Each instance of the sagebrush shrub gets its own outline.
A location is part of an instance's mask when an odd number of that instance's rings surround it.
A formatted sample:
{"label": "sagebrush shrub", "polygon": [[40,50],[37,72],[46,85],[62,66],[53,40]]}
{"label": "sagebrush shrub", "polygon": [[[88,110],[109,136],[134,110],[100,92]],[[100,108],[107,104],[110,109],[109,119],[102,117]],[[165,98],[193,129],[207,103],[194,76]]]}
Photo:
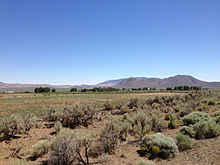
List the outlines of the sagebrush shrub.
{"label": "sagebrush shrub", "polygon": [[135,125],[134,126],[132,130],[132,135],[133,135],[140,140],[147,134],[150,133],[151,129],[151,126],[149,125],[142,126],[140,122],[139,122]]}
{"label": "sagebrush shrub", "polygon": [[76,160],[75,145],[71,136],[61,135],[63,136],[58,136],[54,142],[51,147],[51,150],[49,154],[48,163],[50,165],[72,165],[75,160]]}
{"label": "sagebrush shrub", "polygon": [[216,123],[213,119],[211,119],[207,121],[201,121],[197,123],[193,126],[195,133],[195,138],[197,139],[212,138],[218,136],[220,133],[220,126],[217,124]]}
{"label": "sagebrush shrub", "polygon": [[127,106],[131,109],[135,108],[139,108],[140,104],[139,105],[139,100],[137,98],[133,98],[131,99],[130,100],[130,101]]}
{"label": "sagebrush shrub", "polygon": [[195,132],[193,128],[189,126],[184,126],[180,128],[179,132],[183,134],[188,136],[193,137],[195,136]]}
{"label": "sagebrush shrub", "polygon": [[210,114],[199,112],[193,112],[189,114],[188,115],[183,117],[182,119],[185,125],[189,125],[191,124],[193,125],[197,123],[198,122],[203,121],[207,121],[211,119],[212,118],[208,115]]}
{"label": "sagebrush shrub", "polygon": [[167,128],[165,121],[162,119],[162,112],[161,114],[160,110],[156,110],[150,113],[151,119],[151,124],[152,130],[157,131],[155,132],[160,132],[165,128]]}
{"label": "sagebrush shrub", "polygon": [[184,150],[192,149],[193,145],[193,144],[189,136],[185,135],[181,133],[178,133],[176,136],[178,149],[181,151],[186,151]]}
{"label": "sagebrush shrub", "polygon": [[212,113],[211,116],[216,117],[220,116],[220,111],[216,111]]}
{"label": "sagebrush shrub", "polygon": [[9,139],[13,137],[17,134],[27,133],[34,125],[36,120],[36,117],[32,114],[28,115],[24,117],[18,114],[14,114],[8,117],[2,118],[0,121],[0,140],[4,140]]}
{"label": "sagebrush shrub", "polygon": [[120,109],[120,114],[123,114],[131,112],[131,111],[128,106],[123,105]]}
{"label": "sagebrush shrub", "polygon": [[27,133],[30,129],[36,125],[37,117],[33,114],[32,113],[27,115],[24,117],[24,132]]}
{"label": "sagebrush shrub", "polygon": [[57,134],[62,128],[62,123],[59,121],[58,121],[54,124],[54,128]]}
{"label": "sagebrush shrub", "polygon": [[[90,132],[86,132],[82,133],[78,132],[74,132],[70,130],[66,129],[61,129],[57,136],[53,139],[50,141],[52,141],[51,150],[49,154],[48,164],[51,165],[61,165],[66,164],[64,165],[80,164],[89,165],[90,163],[89,152],[90,148],[94,142],[95,140],[95,135]],[[93,164],[92,161],[91,164]]]}
{"label": "sagebrush shrub", "polygon": [[99,142],[101,146],[102,146],[105,153],[114,154],[115,152],[116,147],[120,139],[122,141],[126,140],[128,134],[131,128],[131,125],[127,122],[122,122],[117,118],[111,118],[106,122],[104,127],[101,130],[99,137]]}
{"label": "sagebrush shrub", "polygon": [[169,120],[168,127],[172,129],[178,128],[182,123],[182,121],[180,120],[178,120],[177,116],[174,114],[169,114],[171,113],[167,114],[166,113],[165,119],[168,120]]}
{"label": "sagebrush shrub", "polygon": [[109,103],[108,99],[104,105],[104,110],[113,110],[114,108],[114,104],[110,102]]}
{"label": "sagebrush shrub", "polygon": [[94,115],[96,112],[95,107],[85,104],[76,104],[70,107],[65,107],[64,109],[50,110],[47,112],[46,116],[46,120],[49,121],[54,122],[59,121],[63,124],[61,125],[67,126],[71,128],[75,128],[77,126],[82,125],[87,127],[88,125],[92,123],[94,116]]}
{"label": "sagebrush shrub", "polygon": [[28,159],[32,160],[36,160],[38,158],[48,153],[50,148],[52,144],[53,143],[49,140],[40,140],[40,141],[32,146],[31,149],[30,149],[24,154],[28,154],[30,155]]}
{"label": "sagebrush shrub", "polygon": [[15,163],[14,161],[10,162],[11,161],[6,162],[6,165],[28,165],[27,161],[23,160],[17,160]]}
{"label": "sagebrush shrub", "polygon": [[175,157],[176,153],[178,152],[178,148],[173,138],[167,137],[160,133],[156,133],[158,134],[150,135],[146,135],[146,136],[142,138],[140,145],[141,145],[141,150],[142,154],[146,156],[151,159],[157,157],[166,158],[170,158]]}
{"label": "sagebrush shrub", "polygon": [[156,165],[154,162],[143,160],[137,160],[136,165]]}

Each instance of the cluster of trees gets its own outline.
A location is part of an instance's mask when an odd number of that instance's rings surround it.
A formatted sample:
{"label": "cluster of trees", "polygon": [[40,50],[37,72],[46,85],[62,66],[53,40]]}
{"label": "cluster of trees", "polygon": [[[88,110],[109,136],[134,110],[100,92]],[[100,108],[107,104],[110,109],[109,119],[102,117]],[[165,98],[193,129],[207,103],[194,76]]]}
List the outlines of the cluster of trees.
{"label": "cluster of trees", "polygon": [[110,87],[95,87],[93,88],[85,88],[81,89],[73,88],[70,89],[70,92],[78,92],[76,91],[85,92],[106,92],[121,91],[119,90],[126,91],[141,91],[152,90],[156,90],[156,88],[147,88],[149,87],[141,88],[122,88],[122,89]]}
{"label": "cluster of trees", "polygon": [[72,88],[71,87],[70,92],[77,92],[77,88]]}
{"label": "cluster of trees", "polygon": [[106,87],[101,88],[103,87],[95,87],[91,89],[85,89],[87,88],[81,89],[81,92],[109,92],[118,91],[121,89],[109,87],[106,88]]}
{"label": "cluster of trees", "polygon": [[201,90],[201,87],[199,86],[177,86],[173,88],[168,88],[165,90],[178,90],[182,91],[195,90]]}
{"label": "cluster of trees", "polygon": [[48,87],[38,87],[40,88],[35,88],[34,91],[36,93],[45,93],[50,92],[51,89]]}
{"label": "cluster of trees", "polygon": [[[40,88],[35,88],[34,91],[36,93],[47,93],[51,91],[51,89],[48,87],[38,87]],[[56,89],[52,89],[52,93],[53,92],[56,92]]]}
{"label": "cluster of trees", "polygon": [[[152,90],[156,90],[156,88],[150,88],[146,87],[144,88],[132,88],[129,90],[134,91],[141,91]],[[122,89],[125,90],[125,88]]]}

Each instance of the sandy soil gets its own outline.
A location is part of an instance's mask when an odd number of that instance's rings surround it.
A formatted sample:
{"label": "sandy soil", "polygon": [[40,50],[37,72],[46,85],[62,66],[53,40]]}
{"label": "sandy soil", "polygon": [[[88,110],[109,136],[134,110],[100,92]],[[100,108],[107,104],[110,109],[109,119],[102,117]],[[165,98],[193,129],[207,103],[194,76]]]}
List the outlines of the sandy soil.
{"label": "sandy soil", "polygon": [[[175,158],[168,160],[163,160],[159,159],[151,160],[158,165],[216,165],[220,165],[220,136],[212,139],[198,140],[194,140],[194,149],[183,152],[179,152]],[[44,125],[44,123],[40,123],[38,128],[34,128],[30,130],[29,135],[30,136],[22,135],[8,141],[4,141],[0,142],[0,165],[4,165],[10,162],[17,162],[18,159],[12,158],[4,159],[12,153],[13,148],[15,148],[19,145],[22,145],[22,150],[19,152],[24,152],[28,150],[32,145],[36,144],[39,140],[48,139],[52,138],[51,132],[55,130],[52,128],[47,129]],[[104,164],[113,165],[135,165],[137,160],[142,159],[146,160],[148,158],[140,157],[138,153],[139,148],[138,144],[133,137],[129,136],[128,140],[119,144],[116,151],[116,155],[109,155],[110,161]],[[79,131],[83,131],[90,130],[96,132],[98,132],[105,122],[103,121],[99,122],[96,122],[88,128],[81,127],[76,129]],[[175,138],[175,133],[179,130],[177,129],[173,130],[165,130],[162,134]],[[46,159],[47,155],[42,158],[37,159],[36,161],[31,161],[27,164],[33,165],[37,165],[42,163],[42,161]]]}

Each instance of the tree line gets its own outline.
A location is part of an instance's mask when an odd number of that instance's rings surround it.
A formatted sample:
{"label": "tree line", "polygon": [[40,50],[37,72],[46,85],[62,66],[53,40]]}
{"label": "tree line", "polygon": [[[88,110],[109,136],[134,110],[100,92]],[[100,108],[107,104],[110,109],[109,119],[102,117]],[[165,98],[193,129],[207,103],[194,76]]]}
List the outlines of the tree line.
{"label": "tree line", "polygon": [[173,88],[170,88],[170,87],[165,90],[177,90],[184,91],[195,90],[199,90],[203,89],[199,86],[177,86]]}
{"label": "tree line", "polygon": [[56,89],[52,89],[52,90],[48,87],[38,87],[40,88],[35,88],[34,91],[36,93],[47,93],[51,91],[54,92],[56,92]]}

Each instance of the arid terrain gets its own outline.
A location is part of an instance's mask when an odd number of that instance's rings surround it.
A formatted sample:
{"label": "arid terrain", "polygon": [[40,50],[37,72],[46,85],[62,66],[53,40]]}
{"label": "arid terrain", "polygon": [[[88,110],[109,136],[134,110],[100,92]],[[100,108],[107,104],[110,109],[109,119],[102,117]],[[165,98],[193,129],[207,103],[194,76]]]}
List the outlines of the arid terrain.
{"label": "arid terrain", "polygon": [[[201,113],[207,113],[214,117],[213,114],[220,111],[220,93],[216,92],[207,92],[173,93],[127,93],[93,94],[52,95],[34,94],[4,94],[0,95],[0,115],[2,119],[16,113],[22,116],[32,113],[37,117],[34,124],[27,133],[17,133],[10,137],[3,138],[0,143],[0,165],[11,164],[29,164],[31,165],[46,164],[53,148],[49,148],[44,152],[40,146],[37,150],[44,153],[38,155],[31,150],[34,145],[43,140],[53,141],[56,137],[63,136],[56,132],[55,124],[59,120],[65,129],[71,131],[85,133],[89,131],[96,135],[95,140],[91,143],[95,143],[103,129],[107,129],[106,124],[114,118],[123,122],[131,121],[131,123],[135,120],[139,120],[136,115],[145,118],[144,114],[149,115],[157,111],[161,114],[154,120],[158,120],[151,126],[151,130],[145,133],[141,132],[144,136],[152,135],[159,132],[166,136],[173,138],[176,142],[176,136],[179,131],[185,124],[184,117],[195,111]],[[220,132],[216,132],[212,138],[205,135],[200,138],[195,137],[191,137],[193,147],[183,151],[179,151],[175,153],[175,157],[164,158],[157,156],[152,159],[141,154],[140,142],[141,138],[138,136],[140,132],[132,130],[135,126],[135,124],[128,130],[125,139],[121,140],[118,139],[115,149],[110,152],[110,150],[103,151],[100,156],[90,156],[91,164],[98,164],[133,165],[137,164],[137,160],[148,160],[157,164],[178,165],[193,164],[204,165],[209,164],[218,165],[220,161]],[[56,117],[52,119],[51,113],[48,117],[48,111],[69,108],[76,104],[88,104],[88,106],[95,106],[93,120],[86,123],[79,123],[71,126],[67,124],[62,120]],[[177,122],[172,122],[168,115],[174,115]],[[219,120],[216,115],[215,122],[219,125]],[[135,118],[130,121],[127,116]],[[4,132],[1,128],[1,137]],[[83,164],[81,161],[77,163]]]}

